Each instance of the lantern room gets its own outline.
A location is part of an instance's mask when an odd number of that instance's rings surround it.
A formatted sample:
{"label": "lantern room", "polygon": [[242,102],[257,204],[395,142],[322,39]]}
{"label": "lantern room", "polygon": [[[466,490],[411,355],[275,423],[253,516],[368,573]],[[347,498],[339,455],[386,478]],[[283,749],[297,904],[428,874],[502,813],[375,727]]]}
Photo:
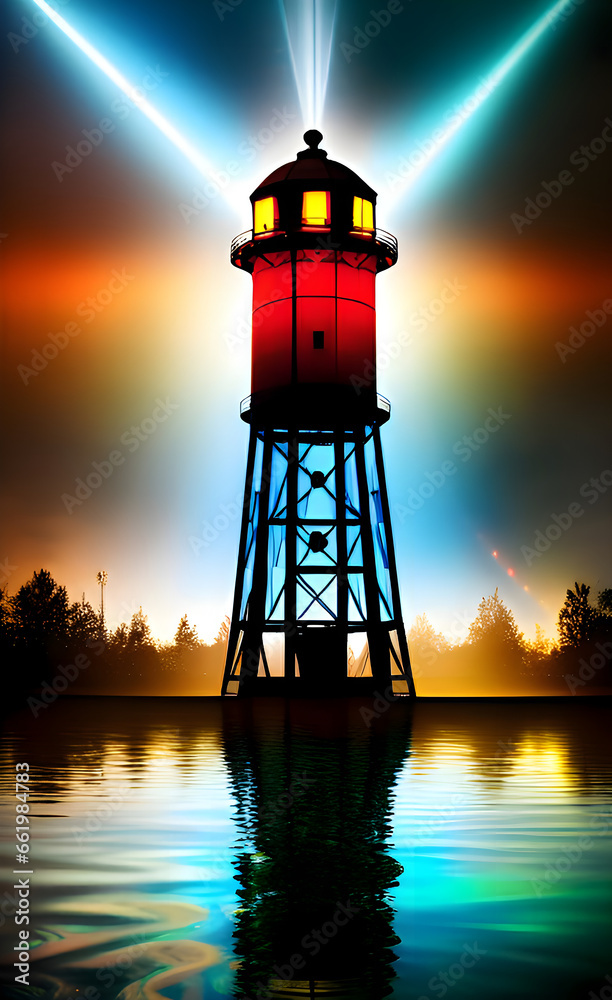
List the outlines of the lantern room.
{"label": "lantern room", "polygon": [[363,418],[365,407],[375,407],[375,274],[392,266],[398,258],[396,238],[376,228],[376,192],[348,167],[330,159],[320,147],[321,133],[312,129],[303,136],[309,147],[298,153],[296,159],[271,173],[252,194],[253,228],[232,241],[231,263],[253,275],[251,396],[242,416],[250,421],[256,412],[260,419],[268,414],[277,423],[283,411],[317,403],[319,412],[329,410],[330,417]]}

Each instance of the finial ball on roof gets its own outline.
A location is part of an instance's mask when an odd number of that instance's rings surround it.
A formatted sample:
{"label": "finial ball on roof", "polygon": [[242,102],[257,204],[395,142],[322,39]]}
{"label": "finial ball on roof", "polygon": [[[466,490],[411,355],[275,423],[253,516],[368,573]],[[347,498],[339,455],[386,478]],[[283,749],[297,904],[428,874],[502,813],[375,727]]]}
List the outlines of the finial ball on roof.
{"label": "finial ball on roof", "polygon": [[303,138],[307,145],[312,149],[316,149],[319,145],[323,138],[323,136],[321,132],[315,129],[311,129],[304,133]]}

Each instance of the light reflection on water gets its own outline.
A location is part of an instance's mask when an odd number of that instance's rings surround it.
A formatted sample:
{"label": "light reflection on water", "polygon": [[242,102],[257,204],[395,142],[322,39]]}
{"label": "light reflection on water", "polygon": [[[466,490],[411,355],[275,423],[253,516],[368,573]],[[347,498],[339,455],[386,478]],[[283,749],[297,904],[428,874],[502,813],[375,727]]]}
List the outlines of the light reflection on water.
{"label": "light reflection on water", "polygon": [[202,997],[265,996],[399,997],[418,1000],[448,995],[455,1000],[534,998],[576,1000],[605,989],[612,971],[608,915],[612,912],[612,760],[609,705],[589,702],[436,702],[393,705],[368,727],[359,711],[361,702],[245,703],[174,699],[75,699],[51,706],[39,719],[17,717],[6,726],[1,773],[4,870],[13,871],[14,805],[11,786],[15,760],[28,760],[32,770],[32,935],[36,937],[29,991],[13,987],[10,954],[18,937],[11,912],[11,880],[3,887],[2,954],[7,966],[3,996],[101,1000],[198,1000]]}

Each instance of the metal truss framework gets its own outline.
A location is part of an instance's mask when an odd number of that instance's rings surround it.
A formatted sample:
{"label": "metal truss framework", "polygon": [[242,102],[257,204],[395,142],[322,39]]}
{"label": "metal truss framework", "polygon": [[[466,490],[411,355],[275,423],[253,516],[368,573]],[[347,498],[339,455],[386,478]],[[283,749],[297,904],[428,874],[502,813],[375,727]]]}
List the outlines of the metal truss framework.
{"label": "metal truss framework", "polygon": [[[350,690],[351,676],[368,676],[399,693],[415,694],[401,611],[379,429],[378,425],[346,429],[308,430],[251,427],[237,575],[222,694],[251,694],[259,678],[284,677],[289,691],[313,686],[323,697],[328,690]],[[351,642],[364,645],[356,660]]]}

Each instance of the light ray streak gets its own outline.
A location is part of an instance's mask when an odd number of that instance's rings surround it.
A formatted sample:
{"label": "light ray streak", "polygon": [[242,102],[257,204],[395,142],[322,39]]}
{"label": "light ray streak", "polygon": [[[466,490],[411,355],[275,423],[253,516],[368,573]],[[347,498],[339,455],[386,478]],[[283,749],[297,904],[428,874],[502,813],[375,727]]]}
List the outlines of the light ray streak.
{"label": "light ray streak", "polygon": [[138,89],[131,84],[115,66],[92,45],[44,0],[32,0],[57,26],[139,109],[183,154],[196,168],[196,169],[218,187],[218,182],[213,166],[142,94]]}
{"label": "light ray streak", "polygon": [[335,18],[336,0],[283,0],[279,0],[297,90],[301,108],[304,126],[321,128],[329,71]]}
{"label": "light ray streak", "polygon": [[428,149],[422,150],[423,142],[419,146],[419,161],[412,166],[401,182],[394,184],[392,197],[395,202],[407,191],[475,112],[489,97],[532,47],[563,12],[573,5],[573,0],[558,0],[547,12],[543,14],[509,51],[504,58],[469,97],[460,105],[461,112],[454,116],[455,120],[447,126],[438,128],[427,139]]}

